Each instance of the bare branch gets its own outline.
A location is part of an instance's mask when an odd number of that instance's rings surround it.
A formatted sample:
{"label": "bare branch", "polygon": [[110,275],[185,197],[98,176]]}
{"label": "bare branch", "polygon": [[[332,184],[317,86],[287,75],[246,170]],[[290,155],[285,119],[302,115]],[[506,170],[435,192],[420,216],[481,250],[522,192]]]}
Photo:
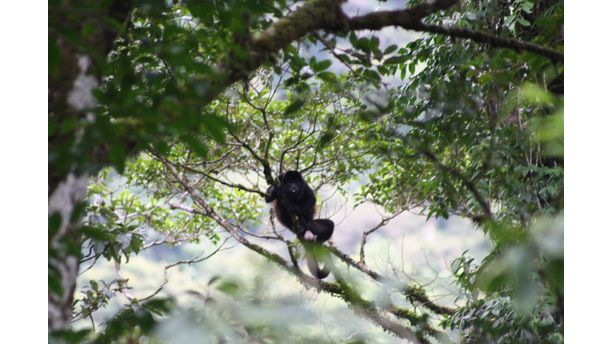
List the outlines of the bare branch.
{"label": "bare branch", "polygon": [[274,185],[274,178],[273,178],[270,165],[268,161],[260,156],[252,147],[245,142],[238,138],[238,137],[230,128],[228,131],[233,138],[243,147],[246,148],[253,157],[262,164],[266,180],[269,185]]}
{"label": "bare branch", "polygon": [[205,174],[206,177],[216,182],[229,187],[234,188],[253,193],[255,193],[263,197],[267,194],[259,190],[251,188],[249,188],[239,183],[230,183],[217,178],[209,174]]}
{"label": "bare branch", "polygon": [[360,259],[359,263],[365,264],[365,251],[364,253],[367,236],[373,233],[379,229],[384,226],[390,221],[405,211],[405,209],[401,209],[400,211],[389,217],[385,218],[382,219],[376,226],[369,230],[363,232],[360,248]]}
{"label": "bare branch", "polygon": [[140,302],[142,302],[151,299],[162,291],[169,281],[167,276],[168,270],[174,267],[185,264],[190,265],[198,263],[208,259],[215,255],[216,253],[220,252],[228,240],[230,238],[226,238],[216,249],[209,254],[203,257],[204,251],[195,257],[187,260],[181,260],[171,264],[165,266],[164,271],[164,280],[160,286],[152,293],[145,297],[138,300]]}

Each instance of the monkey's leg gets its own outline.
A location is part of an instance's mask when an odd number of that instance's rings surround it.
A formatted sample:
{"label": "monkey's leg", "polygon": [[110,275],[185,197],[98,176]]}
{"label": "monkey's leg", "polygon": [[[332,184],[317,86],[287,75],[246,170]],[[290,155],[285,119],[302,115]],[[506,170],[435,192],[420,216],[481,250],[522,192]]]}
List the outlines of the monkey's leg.
{"label": "monkey's leg", "polygon": [[311,222],[308,227],[308,231],[313,233],[312,234],[316,237],[316,241],[321,243],[326,241],[330,239],[333,233],[334,225],[333,221],[326,219],[316,219]]}
{"label": "monkey's leg", "polygon": [[318,238],[316,236],[316,235],[309,230],[306,230],[303,237],[305,239],[303,240],[313,241]]}

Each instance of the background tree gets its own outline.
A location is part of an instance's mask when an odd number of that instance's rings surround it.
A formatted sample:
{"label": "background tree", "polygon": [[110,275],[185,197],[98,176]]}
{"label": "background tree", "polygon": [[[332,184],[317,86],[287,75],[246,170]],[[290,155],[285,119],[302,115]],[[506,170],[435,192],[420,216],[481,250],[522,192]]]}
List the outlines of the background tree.
{"label": "background tree", "polygon": [[[347,15],[341,1],[319,1],[300,3],[278,1],[182,2],[167,6],[126,2],[50,2],[49,77],[49,328],[58,339],[77,341],[88,332],[67,331],[70,320],[87,317],[108,302],[108,291],[125,292],[130,284],[122,279],[103,286],[93,280],[83,298],[73,303],[78,268],[101,257],[120,263],[150,246],[208,239],[221,250],[228,237],[278,265],[305,285],[342,299],[357,313],[396,336],[419,342],[443,340],[442,329],[458,329],[465,341],[563,341],[563,258],[562,243],[563,175],[563,63],[562,3],[556,1],[464,2],[458,7],[454,1],[409,2],[405,9]],[[364,233],[358,260],[330,245],[335,261],[342,261],[376,283],[394,286],[417,310],[368,300],[342,270],[334,269],[334,281],[316,281],[297,269],[297,244],[272,223],[268,231],[254,231],[262,222],[263,191],[277,173],[292,168],[302,170],[316,190],[327,184],[347,196],[350,183],[367,175],[367,181],[352,198],[381,205],[391,214],[415,208],[431,217],[447,218],[451,213],[469,218],[493,241],[494,249],[482,263],[463,255],[454,262],[457,283],[465,292],[458,308],[434,304],[420,286],[392,279],[369,268],[364,257],[367,237],[376,227]],[[164,286],[146,298],[133,299],[95,339],[105,341],[150,335],[158,315],[172,308],[173,300],[159,298]],[[390,26],[425,33],[413,41],[383,46],[376,31]],[[243,322],[249,336],[279,335],[284,329]],[[166,234],[161,241],[150,241],[143,228]],[[285,255],[259,241],[283,243]],[[225,280],[221,288],[233,296],[237,287]],[[323,50],[328,56],[308,54],[312,46]],[[124,182],[119,188],[108,186],[117,177]],[[176,264],[189,264],[209,257],[203,256]],[[89,200],[84,200],[90,175]],[[119,178],[106,165],[125,177]]]}

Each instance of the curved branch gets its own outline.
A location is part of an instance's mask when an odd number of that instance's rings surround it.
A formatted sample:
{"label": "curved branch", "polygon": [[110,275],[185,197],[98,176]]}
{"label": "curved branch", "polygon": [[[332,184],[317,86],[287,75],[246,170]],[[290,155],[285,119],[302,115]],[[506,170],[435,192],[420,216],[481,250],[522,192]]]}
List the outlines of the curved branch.
{"label": "curved branch", "polygon": [[456,3],[456,1],[450,0],[442,0],[418,5],[402,10],[383,11],[372,13],[357,17],[349,18],[347,23],[349,30],[379,30],[388,26],[396,26],[409,30],[441,34],[457,38],[469,39],[476,42],[489,44],[498,47],[510,48],[519,51],[527,51],[544,56],[555,62],[563,63],[563,53],[557,51],[549,48],[511,38],[498,36],[487,32],[458,28],[427,24],[420,22],[424,17],[434,12],[446,9]]}
{"label": "curved branch", "polygon": [[389,217],[383,218],[376,226],[369,230],[363,232],[362,239],[360,247],[360,258],[359,263],[361,263],[365,264],[365,245],[367,240],[367,236],[371,234],[384,226],[390,221],[399,215],[403,212],[404,212],[404,208],[402,210]]}
{"label": "curved branch", "polygon": [[150,299],[154,297],[162,291],[169,281],[168,276],[168,270],[174,267],[185,264],[190,265],[199,263],[210,258],[222,250],[224,246],[228,239],[227,237],[217,248],[207,255],[203,257],[204,252],[202,252],[198,255],[190,259],[185,260],[181,260],[165,266],[163,276],[164,274],[164,279],[161,285],[153,292],[147,296],[139,299],[138,300],[139,303]]}
{"label": "curved branch", "polygon": [[422,24],[417,26],[416,30],[426,32],[441,34],[456,38],[468,39],[477,42],[490,44],[491,46],[498,47],[509,48],[518,51],[528,51],[548,58],[554,62],[563,63],[564,59],[564,54],[558,51],[531,43],[511,38],[498,36],[490,33],[462,28],[449,27],[426,24]]}

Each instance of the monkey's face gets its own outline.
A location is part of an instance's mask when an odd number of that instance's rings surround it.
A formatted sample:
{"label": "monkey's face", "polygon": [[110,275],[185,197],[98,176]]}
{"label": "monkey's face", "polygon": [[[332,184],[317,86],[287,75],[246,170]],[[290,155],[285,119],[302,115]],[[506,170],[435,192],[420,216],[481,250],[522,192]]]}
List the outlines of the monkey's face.
{"label": "monkey's face", "polygon": [[285,194],[289,199],[294,201],[301,199],[304,191],[304,181],[299,172],[295,171],[290,171],[285,173],[282,180],[282,189]]}
{"label": "monkey's face", "polygon": [[293,181],[288,181],[290,182],[286,182],[284,186],[284,190],[288,198],[292,200],[296,200],[301,198],[303,191],[303,186],[301,182]]}

